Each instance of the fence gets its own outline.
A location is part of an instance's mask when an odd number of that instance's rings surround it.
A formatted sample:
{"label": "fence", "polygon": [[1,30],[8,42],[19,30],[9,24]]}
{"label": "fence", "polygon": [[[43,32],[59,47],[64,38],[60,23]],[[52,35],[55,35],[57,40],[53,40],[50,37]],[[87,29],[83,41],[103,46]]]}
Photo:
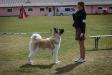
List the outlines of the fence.
{"label": "fence", "polygon": [[[107,49],[112,50],[112,37],[107,37],[103,38],[100,38],[98,42],[98,47],[97,50],[98,49],[107,50]],[[88,48],[91,49],[89,48],[93,49],[97,49],[96,48],[95,47],[95,38],[87,38],[92,41],[88,41],[90,42],[88,44],[92,47]],[[92,45],[90,45],[90,44],[91,44]]]}

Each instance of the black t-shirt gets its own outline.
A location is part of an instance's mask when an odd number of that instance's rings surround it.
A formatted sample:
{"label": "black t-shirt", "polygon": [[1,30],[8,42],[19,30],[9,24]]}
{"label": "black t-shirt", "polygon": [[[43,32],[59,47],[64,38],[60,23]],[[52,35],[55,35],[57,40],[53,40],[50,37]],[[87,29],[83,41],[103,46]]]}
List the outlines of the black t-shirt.
{"label": "black t-shirt", "polygon": [[76,29],[80,29],[82,33],[85,33],[86,23],[85,24],[86,18],[86,12],[83,10],[79,10],[81,11],[78,11],[74,14],[73,15],[74,24],[73,25]]}

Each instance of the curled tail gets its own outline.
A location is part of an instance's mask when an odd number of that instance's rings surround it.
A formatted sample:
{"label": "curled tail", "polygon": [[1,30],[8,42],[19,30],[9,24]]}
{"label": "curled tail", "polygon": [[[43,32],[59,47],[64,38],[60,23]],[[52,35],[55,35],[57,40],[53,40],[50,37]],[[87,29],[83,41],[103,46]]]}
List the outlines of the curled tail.
{"label": "curled tail", "polygon": [[36,33],[32,35],[31,38],[31,39],[35,40],[39,40],[43,38],[38,34]]}

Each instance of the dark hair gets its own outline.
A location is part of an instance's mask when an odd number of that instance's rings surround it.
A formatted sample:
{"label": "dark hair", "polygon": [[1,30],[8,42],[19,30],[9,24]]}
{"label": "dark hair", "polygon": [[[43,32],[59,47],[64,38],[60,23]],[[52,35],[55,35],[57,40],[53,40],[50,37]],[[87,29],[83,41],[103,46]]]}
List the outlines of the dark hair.
{"label": "dark hair", "polygon": [[83,7],[84,12],[85,10],[85,3],[83,2],[78,2],[78,6],[79,4],[82,8]]}

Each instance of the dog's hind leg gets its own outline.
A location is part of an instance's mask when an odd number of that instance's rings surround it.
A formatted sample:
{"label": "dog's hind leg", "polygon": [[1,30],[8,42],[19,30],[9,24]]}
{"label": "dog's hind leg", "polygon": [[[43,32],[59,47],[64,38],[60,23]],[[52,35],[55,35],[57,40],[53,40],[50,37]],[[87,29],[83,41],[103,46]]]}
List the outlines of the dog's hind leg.
{"label": "dog's hind leg", "polygon": [[29,48],[29,53],[28,60],[28,64],[33,64],[32,58],[33,58],[34,55],[35,57],[36,51],[36,45],[31,45],[30,43]]}

